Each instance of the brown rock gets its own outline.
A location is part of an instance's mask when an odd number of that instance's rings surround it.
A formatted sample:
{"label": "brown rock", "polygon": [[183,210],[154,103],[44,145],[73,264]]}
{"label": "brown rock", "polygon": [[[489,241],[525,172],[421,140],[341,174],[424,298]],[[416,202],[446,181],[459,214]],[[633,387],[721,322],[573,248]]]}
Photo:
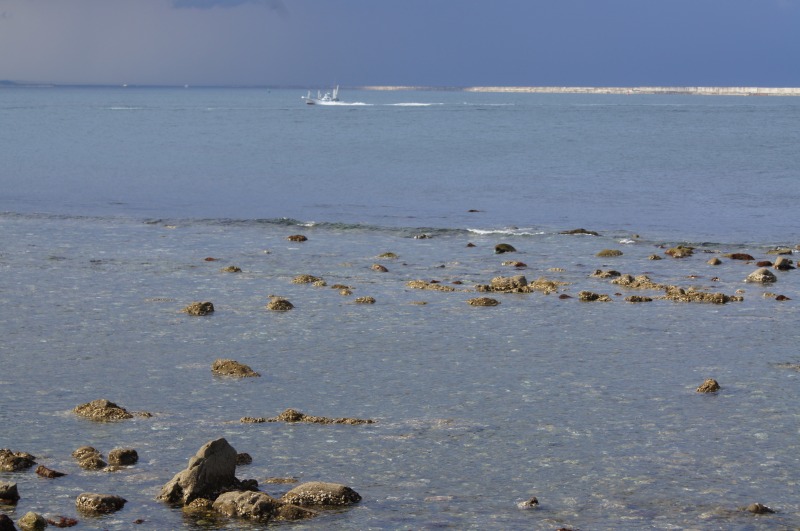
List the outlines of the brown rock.
{"label": "brown rock", "polygon": [[694,248],[680,245],[669,249],[664,253],[675,258],[684,258],[693,255]]}
{"label": "brown rock", "polygon": [[764,505],[760,503],[754,503],[747,506],[745,510],[754,514],[765,514],[774,513],[775,511],[769,507]]}
{"label": "brown rock", "polygon": [[585,228],[577,228],[579,229],[574,229],[560,232],[560,234],[569,235],[586,235],[599,236],[599,233],[594,231],[583,229]]}
{"label": "brown rock", "polygon": [[353,302],[355,303],[362,304],[374,304],[376,301],[373,297],[369,296],[364,296],[356,298]]}
{"label": "brown rock", "polygon": [[288,311],[294,308],[294,305],[285,298],[273,296],[269,302],[266,307],[268,310],[275,311]]}
{"label": "brown rock", "polygon": [[587,291],[581,291],[577,294],[580,301],[589,302],[595,301],[604,302],[609,302],[612,300],[608,295],[602,294],[598,294],[593,292]]}
{"label": "brown rock", "polygon": [[131,448],[118,448],[110,451],[108,455],[108,460],[111,465],[120,466],[130,466],[136,464],[138,461],[138,454],[136,450]]}
{"label": "brown rock", "polygon": [[177,474],[166,484],[161,489],[158,499],[166,502],[187,505],[197,498],[215,499],[221,491],[239,488],[240,483],[235,476],[237,451],[223,438],[207,442],[189,461],[187,468]]}
{"label": "brown rock", "polygon": [[613,249],[605,249],[603,250],[602,250],[595,255],[598,257],[615,257],[622,256],[623,252],[619,250]]}
{"label": "brown rock", "polygon": [[317,282],[323,279],[312,275],[306,274],[302,274],[294,277],[291,283],[298,284],[309,284]]}
{"label": "brown rock", "polygon": [[497,254],[501,254],[509,252],[516,252],[516,250],[512,245],[504,243],[500,243],[502,244],[497,244],[495,247],[495,253]]}
{"label": "brown rock", "polygon": [[74,407],[73,412],[80,416],[96,421],[115,421],[133,418],[133,415],[120,406],[105,399],[100,399]]}
{"label": "brown rock", "polygon": [[777,277],[769,269],[764,267],[759,269],[748,275],[745,281],[755,283],[773,283],[777,281]]}
{"label": "brown rock", "polygon": [[304,242],[308,240],[309,239],[305,236],[300,234],[295,234],[297,235],[291,235],[287,237],[287,240],[294,242]]}
{"label": "brown rock", "polygon": [[57,517],[47,519],[47,524],[55,527],[62,528],[72,527],[78,524],[78,520],[73,518],[62,516],[55,516]]}
{"label": "brown rock", "polygon": [[772,266],[774,269],[783,271],[793,269],[792,261],[782,256],[776,258]]}
{"label": "brown rock", "polygon": [[23,452],[16,452],[9,449],[0,449],[0,471],[9,471],[13,472],[23,470],[32,467],[35,463],[35,457],[29,453]]}
{"label": "brown rock", "polygon": [[375,271],[382,272],[388,272],[388,270],[385,266],[376,263],[371,266],[371,269]]}
{"label": "brown rock", "polygon": [[708,378],[695,390],[699,393],[713,393],[719,391],[721,388],[717,381],[711,378]]}
{"label": "brown rock", "polygon": [[261,375],[254,371],[248,366],[237,361],[229,359],[218,359],[213,362],[211,369],[213,373],[224,376],[239,377],[258,377]]}
{"label": "brown rock", "polygon": [[55,471],[46,467],[40,464],[35,471],[36,474],[42,477],[48,478],[52,478],[61,477],[67,474]]}
{"label": "brown rock", "polygon": [[714,257],[709,260],[708,260],[707,264],[715,266],[718,265],[719,265],[723,262],[719,259],[720,258]]}
{"label": "brown rock", "polygon": [[496,306],[501,303],[497,300],[492,298],[486,297],[478,297],[467,300],[467,304],[475,306]]}
{"label": "brown rock", "polygon": [[18,491],[17,484],[8,482],[0,482],[0,503],[15,504],[20,498]]}
{"label": "brown rock", "polygon": [[290,504],[304,506],[343,506],[358,503],[362,498],[358,493],[349,487],[340,484],[323,482],[310,482],[299,485],[282,496],[281,500]]}
{"label": "brown rock", "polygon": [[205,301],[207,302],[192,302],[181,311],[190,315],[199,316],[204,316],[210,314],[214,312],[214,307],[211,302]]}
{"label": "brown rock", "polygon": [[76,499],[76,508],[81,512],[93,514],[104,514],[114,512],[122,509],[127,500],[121,497],[107,494],[87,493],[82,493]]}
{"label": "brown rock", "polygon": [[229,517],[241,518],[263,522],[267,522],[275,517],[282,502],[262,492],[236,491],[222,493],[217,497],[212,506],[214,510]]}
{"label": "brown rock", "polygon": [[745,253],[731,253],[723,255],[733,260],[751,261],[755,259],[752,255]]}

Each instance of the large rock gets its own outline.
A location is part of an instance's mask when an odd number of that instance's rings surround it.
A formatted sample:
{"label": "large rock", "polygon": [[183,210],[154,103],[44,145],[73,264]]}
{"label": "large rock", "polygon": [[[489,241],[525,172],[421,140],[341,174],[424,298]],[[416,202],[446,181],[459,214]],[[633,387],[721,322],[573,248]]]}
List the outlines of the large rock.
{"label": "large rock", "polygon": [[162,501],[183,505],[187,505],[197,498],[215,499],[223,490],[235,490],[239,484],[235,476],[237,452],[223,437],[206,443],[189,461],[188,467],[174,476],[168,483],[164,485],[157,499]]}
{"label": "large rock", "polygon": [[17,531],[11,518],[5,514],[0,513],[0,531]]}
{"label": "large rock", "polygon": [[122,509],[127,500],[121,497],[107,494],[87,493],[82,493],[76,499],[76,508],[83,513],[96,514],[102,514],[114,512]]}
{"label": "large rock", "polygon": [[777,281],[777,277],[766,267],[762,267],[747,276],[746,282],[761,283],[773,283]]}
{"label": "large rock", "polygon": [[15,504],[20,498],[18,491],[17,484],[8,482],[0,482],[0,503],[5,504]]}
{"label": "large rock", "polygon": [[290,504],[304,506],[341,506],[350,505],[361,501],[361,496],[351,488],[341,484],[325,482],[308,482],[300,485],[291,490],[282,496],[281,500]]}
{"label": "large rock", "polygon": [[11,471],[9,472],[20,471],[29,468],[36,463],[35,456],[25,452],[13,451],[5,448],[0,450],[0,471]]}
{"label": "large rock", "polygon": [[23,516],[17,522],[23,531],[43,531],[47,527],[48,523],[46,519],[38,513],[32,512],[28,512]]}
{"label": "large rock", "polygon": [[131,448],[117,448],[110,451],[108,455],[108,460],[110,464],[120,466],[127,466],[134,465],[138,460],[138,454],[136,450]]}

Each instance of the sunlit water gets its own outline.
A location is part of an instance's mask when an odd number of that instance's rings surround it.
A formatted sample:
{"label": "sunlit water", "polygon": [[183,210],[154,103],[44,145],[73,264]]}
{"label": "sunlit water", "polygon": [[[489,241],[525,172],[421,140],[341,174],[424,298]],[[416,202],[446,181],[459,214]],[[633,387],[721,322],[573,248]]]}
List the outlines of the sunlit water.
{"label": "sunlit water", "polygon": [[[222,436],[254,461],[236,471],[276,497],[293,486],[264,483],[268,476],[349,484],[364,497],[360,505],[291,527],[369,529],[483,528],[512,529],[794,529],[800,526],[797,321],[800,286],[796,271],[778,272],[778,283],[763,287],[742,282],[756,265],[723,258],[722,253],[746,251],[762,261],[773,246],[798,244],[791,212],[798,196],[797,101],[782,99],[470,95],[455,93],[341,93],[361,105],[308,108],[293,91],[218,90],[12,89],[0,91],[1,210],[0,447],[33,453],[40,463],[69,475],[49,481],[31,472],[0,473],[0,481],[17,482],[22,498],[16,508],[1,507],[16,520],[30,510],[50,515],[75,515],[74,500],[81,492],[110,492],[129,500],[122,512],[96,519],[80,516],[82,529],[128,529],[143,518],[142,528],[248,528],[239,521],[196,521],[154,500],[160,489],[205,442]],[[744,296],[744,301],[718,305],[623,301],[630,291],[589,275],[598,268],[651,276],[654,281]],[[567,281],[560,294],[495,294],[499,307],[473,307],[474,286],[511,273]],[[82,471],[69,453],[82,446],[137,448],[139,464],[113,473]],[[290,407],[316,416],[374,418],[368,426],[241,424],[241,416],[271,417]],[[99,397],[155,416],[114,423],[93,423],[74,416],[73,407]],[[214,377],[209,368],[216,358],[235,358],[263,376],[239,380]],[[465,292],[413,291],[405,283],[415,279],[436,280]],[[190,317],[180,309],[200,299],[214,302],[215,314]],[[695,256],[678,260],[666,256],[662,245],[695,244]],[[264,308],[272,294],[288,298],[296,309],[281,314]],[[710,396],[694,392],[708,376],[719,380],[723,390]],[[610,294],[614,302],[580,303],[580,290]],[[328,288],[291,283],[299,273],[323,277]],[[737,509],[757,501],[778,512],[757,516]],[[599,237],[558,234],[581,225],[602,232]],[[514,255],[493,254],[500,242],[516,246]],[[624,251],[617,259],[594,256],[607,247]],[[533,495],[541,501],[534,511],[516,507]],[[375,305],[354,304],[356,296],[373,296]],[[502,263],[510,258],[528,265],[520,271]],[[287,235],[308,235],[307,243],[289,242]],[[351,285],[352,297],[328,286]],[[705,264],[712,255],[723,259],[720,267]],[[242,273],[220,272],[227,265],[240,266]],[[781,303],[764,292],[789,296]]]}

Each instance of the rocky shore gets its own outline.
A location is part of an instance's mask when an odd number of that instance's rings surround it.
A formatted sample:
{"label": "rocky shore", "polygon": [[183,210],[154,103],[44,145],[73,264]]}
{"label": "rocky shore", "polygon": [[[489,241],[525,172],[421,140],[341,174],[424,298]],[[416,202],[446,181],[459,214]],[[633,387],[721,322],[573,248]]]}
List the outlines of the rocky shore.
{"label": "rocky shore", "polygon": [[[779,303],[790,301],[790,297],[771,291],[797,266],[791,255],[800,247],[784,247],[726,254],[725,250],[699,250],[689,245],[661,246],[647,260],[671,260],[693,263],[682,284],[656,280],[625,261],[629,273],[610,268],[598,269],[578,282],[563,280],[560,275],[565,269],[553,266],[546,276],[528,277],[521,272],[529,268],[523,261],[506,259],[525,250],[504,242],[498,242],[489,252],[503,257],[497,259],[500,267],[510,268],[510,274],[489,276],[483,282],[469,285],[460,280],[434,278],[414,279],[397,285],[398,289],[443,297],[450,297],[487,310],[462,310],[494,312],[508,297],[551,296],[553,302],[577,299],[576,305],[614,302],[667,304],[680,303],[718,305],[743,302],[745,288],[727,293],[713,289],[718,280],[713,271],[722,264],[731,262],[737,265],[738,282]],[[363,497],[350,486],[323,479],[305,482],[277,497],[261,490],[256,479],[236,478],[237,466],[253,461],[251,456],[237,452],[225,438],[219,437],[208,442],[190,458],[187,466],[164,484],[157,497],[167,508],[207,519],[238,519],[255,522],[286,522],[316,518],[330,510],[341,511],[361,502]],[[65,527],[77,524],[81,518],[113,513],[124,510],[130,502],[117,494],[87,491],[75,497],[75,515],[44,515],[29,513],[15,520],[20,529],[40,529],[47,525]],[[106,457],[92,445],[75,449],[72,455],[82,470],[104,470],[110,472],[137,466],[141,455],[131,447],[113,448]],[[148,422],[159,414],[147,412],[132,412],[106,398],[74,406],[71,414],[94,423]],[[232,423],[238,416],[241,424],[286,423],[356,426],[376,424],[372,419],[310,415],[290,408],[273,417],[250,417],[231,411]],[[381,304],[382,300],[367,295],[353,296],[354,285],[336,284],[329,286],[324,278],[303,272],[287,283],[326,291],[339,297],[352,297],[351,303]],[[210,369],[215,378],[229,383],[262,377],[262,373],[233,359],[216,358]],[[24,451],[1,449],[0,454],[0,471],[16,474],[30,473],[38,458]],[[205,323],[216,317],[213,301],[201,301],[174,310],[194,323]],[[22,497],[36,497],[36,492],[20,492],[15,482],[0,482],[0,506],[14,507]],[[266,310],[280,312],[304,312],[302,301],[296,307],[283,297],[265,294]],[[625,256],[626,251],[614,248],[597,249],[594,256],[612,265]],[[697,393],[713,396],[726,390],[715,379],[708,378],[695,389]],[[59,481],[66,474],[40,464],[35,473],[45,480]],[[760,515],[771,514],[774,510],[758,502],[738,509]],[[368,274],[380,281],[390,269],[380,264],[373,264]],[[577,229],[562,233],[569,237],[598,237],[598,232]],[[515,505],[523,509],[539,509],[539,499],[534,497]],[[0,530],[16,529],[10,517],[0,513]],[[710,272],[704,283],[696,283],[699,266]],[[384,253],[378,257],[383,260],[399,260],[395,253]],[[307,242],[305,235],[291,235],[292,242]],[[701,253],[712,255],[710,259],[697,260]],[[399,262],[392,270],[403,267]]]}

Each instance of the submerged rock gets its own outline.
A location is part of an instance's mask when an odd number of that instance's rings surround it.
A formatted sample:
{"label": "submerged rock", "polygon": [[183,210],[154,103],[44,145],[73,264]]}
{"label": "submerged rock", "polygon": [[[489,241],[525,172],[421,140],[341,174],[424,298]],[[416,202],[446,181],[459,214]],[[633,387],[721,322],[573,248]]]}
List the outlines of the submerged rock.
{"label": "submerged rock", "polygon": [[584,235],[599,236],[599,233],[594,231],[583,229],[585,228],[579,228],[560,232],[560,234],[569,235]]}
{"label": "submerged rock", "polygon": [[324,482],[306,482],[294,488],[282,496],[281,500],[290,504],[304,506],[344,506],[358,503],[362,498],[358,493],[351,488],[341,484]]}
{"label": "submerged rock", "polygon": [[413,289],[419,289],[441,291],[453,292],[457,290],[451,286],[443,285],[439,283],[435,282],[430,282],[422,280],[411,280],[406,283],[406,286]]}
{"label": "submerged rock", "polygon": [[497,244],[495,247],[495,253],[497,254],[501,254],[511,252],[516,252],[516,250],[512,245],[504,243],[500,243],[502,244]]}
{"label": "submerged rock", "polygon": [[600,302],[609,302],[613,300],[607,295],[605,294],[599,294],[589,291],[584,291],[578,292],[578,297],[580,301],[589,302],[597,301]]}
{"label": "submerged rock", "polygon": [[127,500],[119,496],[107,494],[87,493],[82,493],[76,499],[76,508],[81,512],[93,514],[104,514],[114,512],[122,509]]}
{"label": "submerged rock", "polygon": [[743,509],[754,514],[765,514],[774,513],[775,511],[769,507],[764,505],[760,503],[752,503]]}
{"label": "submerged rock", "polygon": [[286,422],[291,423],[300,422],[324,424],[347,424],[351,425],[368,424],[375,423],[370,419],[346,418],[333,418],[308,415],[297,410],[288,408],[276,417],[267,419],[254,419],[247,417],[243,418],[241,422]]}
{"label": "submerged rock", "polygon": [[353,302],[359,304],[374,304],[376,301],[373,297],[369,296],[363,296],[361,297],[355,298]]}
{"label": "submerged rock", "polygon": [[258,377],[261,375],[254,371],[248,366],[237,361],[229,359],[216,359],[213,363],[211,368],[212,372],[219,375],[235,377]]}
{"label": "submerged rock", "polygon": [[206,301],[204,302],[193,302],[184,308],[182,312],[190,315],[199,316],[203,316],[208,315],[214,312],[214,305],[210,302]]}
{"label": "submerged rock", "polygon": [[497,300],[492,298],[486,297],[479,297],[473,298],[467,301],[468,304],[474,306],[496,306],[501,303]]}
{"label": "submerged rock", "polygon": [[298,284],[312,284],[323,279],[309,274],[302,274],[294,277],[291,283]]}
{"label": "submerged rock", "polygon": [[221,269],[220,271],[222,272],[235,273],[241,273],[242,271],[241,267],[231,265]]}
{"label": "submerged rock", "polygon": [[376,263],[371,266],[371,269],[378,272],[388,272],[388,270],[385,266]]}
{"label": "submerged rock", "polygon": [[40,514],[33,512],[28,512],[17,521],[22,531],[42,531],[47,527],[48,523],[46,519]]}
{"label": "submerged rock", "polygon": [[305,235],[299,234],[295,234],[297,235],[291,235],[287,237],[287,240],[294,242],[304,242],[308,240],[308,239]]}
{"label": "submerged rock", "polygon": [[605,249],[603,250],[602,250],[595,255],[598,257],[615,257],[622,256],[623,252],[619,250],[613,249]]}
{"label": "submerged rock", "polygon": [[40,464],[35,471],[36,474],[42,477],[48,478],[50,479],[64,476],[67,474],[60,472],[56,471],[48,468]]}
{"label": "submerged rock", "polygon": [[675,258],[683,258],[688,257],[693,255],[694,248],[687,246],[680,245],[669,249],[664,253]]}

